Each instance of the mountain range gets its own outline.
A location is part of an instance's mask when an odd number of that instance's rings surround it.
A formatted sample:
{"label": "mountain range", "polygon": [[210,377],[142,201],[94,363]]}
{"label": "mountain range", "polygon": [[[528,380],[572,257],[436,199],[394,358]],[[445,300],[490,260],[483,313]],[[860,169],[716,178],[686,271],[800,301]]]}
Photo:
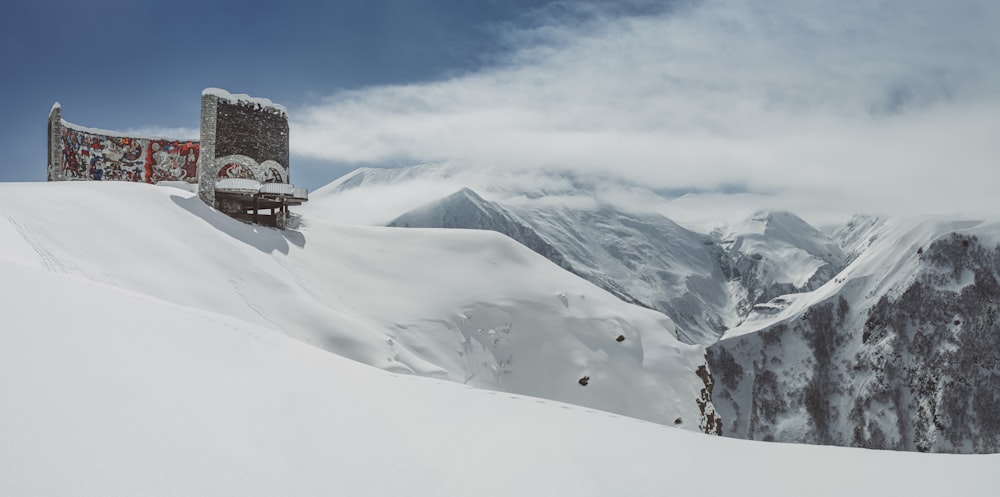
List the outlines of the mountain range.
{"label": "mountain range", "polygon": [[[759,212],[746,219],[699,232],[682,226],[654,210],[665,199],[638,186],[557,173],[462,168],[445,163],[391,170],[362,168],[319,191],[321,199],[381,195],[402,187],[427,194],[385,210],[384,225],[393,227],[489,230],[501,233],[625,301],[660,312],[674,320],[677,340],[704,348],[715,383],[711,395],[728,437],[933,452],[1000,452],[1000,344],[1000,326],[993,320],[1000,302],[1000,229],[997,220],[937,218],[888,219],[862,215],[824,233],[790,212]],[[643,200],[645,209],[619,200],[625,195]]]}

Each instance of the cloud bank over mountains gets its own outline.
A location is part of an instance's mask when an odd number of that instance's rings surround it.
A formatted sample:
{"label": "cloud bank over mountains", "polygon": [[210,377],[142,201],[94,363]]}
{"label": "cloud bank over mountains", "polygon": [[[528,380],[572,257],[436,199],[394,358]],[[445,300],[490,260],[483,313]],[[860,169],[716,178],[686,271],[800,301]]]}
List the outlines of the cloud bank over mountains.
{"label": "cloud bank over mountains", "polygon": [[951,2],[886,0],[856,4],[828,1],[730,1],[678,2],[667,8],[609,10],[590,4],[582,7],[559,4],[536,12],[522,23],[495,28],[509,48],[484,68],[435,81],[342,91],[293,113],[292,147],[299,156],[350,165],[386,165],[448,160],[515,168],[548,168],[615,176],[656,189],[689,194],[677,201],[685,209],[727,209],[729,204],[755,203],[755,208],[786,208],[819,222],[852,212],[975,212],[991,209],[991,190],[998,182],[1000,107],[1000,4],[975,0]]}

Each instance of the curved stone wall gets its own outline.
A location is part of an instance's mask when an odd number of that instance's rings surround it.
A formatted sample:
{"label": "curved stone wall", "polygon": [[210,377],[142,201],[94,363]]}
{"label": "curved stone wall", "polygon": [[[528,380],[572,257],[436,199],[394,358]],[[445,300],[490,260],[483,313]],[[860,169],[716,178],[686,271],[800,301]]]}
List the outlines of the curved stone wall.
{"label": "curved stone wall", "polygon": [[154,184],[161,181],[176,181],[197,182],[197,163],[199,152],[199,142],[127,136],[119,136],[83,131],[64,121],[61,135],[63,154],[63,180],[128,181]]}
{"label": "curved stone wall", "polygon": [[195,184],[198,180],[197,167],[201,144],[196,140],[184,140],[134,135],[83,127],[62,120],[60,107],[54,107],[49,123],[49,135],[50,159],[48,176],[50,181],[78,180],[143,182],[153,184],[163,181],[182,181]]}

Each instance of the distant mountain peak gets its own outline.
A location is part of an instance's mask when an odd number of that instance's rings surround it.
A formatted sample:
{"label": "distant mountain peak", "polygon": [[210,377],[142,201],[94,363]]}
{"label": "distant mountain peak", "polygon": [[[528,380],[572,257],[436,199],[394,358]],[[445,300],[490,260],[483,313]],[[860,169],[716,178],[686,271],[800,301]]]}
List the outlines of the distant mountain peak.
{"label": "distant mountain peak", "polygon": [[761,210],[755,212],[743,221],[732,226],[730,230],[738,234],[741,230],[745,234],[753,231],[753,228],[758,228],[764,230],[768,230],[768,234],[780,234],[780,231],[800,233],[804,232],[813,235],[820,233],[819,229],[813,226],[803,219],[793,213],[786,211]]}
{"label": "distant mountain peak", "polygon": [[463,187],[447,196],[414,209],[394,219],[387,226],[394,227],[471,229],[495,231],[511,238],[565,269],[573,270],[563,254],[544,238],[501,205],[484,199],[470,187]]}
{"label": "distant mountain peak", "polygon": [[467,187],[463,187],[459,190],[450,196],[453,197],[460,196],[464,197],[472,201],[479,203],[486,203],[487,201],[481,197],[478,193],[471,188]]}
{"label": "distant mountain peak", "polygon": [[886,222],[885,217],[870,215],[854,215],[848,222],[831,233],[831,237],[841,248],[845,254],[848,262],[853,260],[868,248],[876,239],[881,228]]}

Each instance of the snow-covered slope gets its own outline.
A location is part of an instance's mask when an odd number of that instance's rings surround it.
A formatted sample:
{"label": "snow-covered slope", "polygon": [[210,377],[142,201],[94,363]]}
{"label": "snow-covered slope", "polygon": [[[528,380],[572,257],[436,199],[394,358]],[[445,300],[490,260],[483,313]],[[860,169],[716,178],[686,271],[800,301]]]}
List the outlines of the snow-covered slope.
{"label": "snow-covered slope", "polygon": [[[688,230],[655,211],[666,200],[648,189],[604,178],[557,172],[501,170],[444,163],[393,169],[360,169],[318,191],[308,211],[314,216],[359,222],[378,222],[390,225],[491,230],[504,233],[560,265],[627,301],[661,311],[677,322],[679,339],[689,343],[710,344],[728,328],[738,324],[751,306],[786,292],[815,289],[839,269],[844,255],[833,241],[805,222],[789,213],[762,213],[743,222],[707,235]],[[356,204],[372,207],[377,197],[386,203],[373,209],[382,215],[366,214],[347,220],[341,212]]]}
{"label": "snow-covered slope", "polygon": [[832,232],[831,237],[842,249],[848,262],[852,261],[859,256],[877,239],[879,232],[886,220],[880,216],[860,215],[855,215],[849,221]]}
{"label": "snow-covered slope", "polygon": [[[703,350],[676,341],[673,322],[661,314],[626,304],[502,235],[483,231],[395,229],[338,225],[306,215],[299,231],[282,231],[246,225],[208,209],[197,197],[184,190],[127,183],[0,184],[0,258],[132,291],[179,305],[223,314],[274,330],[326,350],[389,371],[433,377],[484,388],[554,399],[695,430],[715,430],[713,413],[699,369],[704,363]],[[128,309],[106,306],[109,319]],[[57,312],[64,303],[55,296],[47,303]],[[577,381],[589,376],[586,387]]]}
{"label": "snow-covered slope", "polygon": [[440,200],[408,212],[392,221],[386,226],[397,227],[463,229],[485,229],[503,234],[518,242],[562,267],[572,271],[572,267],[562,254],[533,230],[519,221],[499,204],[485,200],[468,187],[460,190]]}
{"label": "snow-covered slope", "polygon": [[468,187],[455,193],[412,210],[393,220],[388,226],[413,227],[459,228],[495,231],[506,235],[568,270],[596,284],[627,302],[655,309],[675,318],[678,325],[677,336],[684,341],[698,343],[714,340],[726,327],[723,317],[729,304],[726,281],[718,265],[718,250],[708,238],[685,229],[661,216],[625,213],[606,205],[584,208],[547,203],[522,202],[507,206],[485,200]]}
{"label": "snow-covered slope", "polygon": [[813,290],[831,279],[842,267],[845,257],[841,249],[833,240],[792,213],[784,212],[759,212],[742,222],[712,232],[727,253],[731,262],[728,271],[747,294],[736,303],[738,315],[746,315],[752,306],[767,301],[784,294]]}
{"label": "snow-covered slope", "polygon": [[725,422],[726,434],[747,438],[940,452],[1000,452],[1000,319],[1000,220],[979,221],[938,218],[878,220],[856,220],[844,231],[855,260],[831,281],[813,292],[779,297],[766,306],[758,307],[742,325],[728,332],[722,341],[710,347],[710,362],[717,381],[713,398]]}
{"label": "snow-covered slope", "polygon": [[[996,353],[1000,332],[992,318],[1000,301],[993,256],[968,254],[952,248],[951,235],[981,222],[943,219],[908,220],[858,216],[828,236],[789,212],[762,212],[704,235],[681,228],[657,213],[635,208],[638,203],[656,204],[651,192],[603,179],[553,173],[497,171],[485,176],[459,166],[435,164],[389,171],[359,170],[324,190],[327,200],[355,199],[408,187],[434,199],[400,218],[404,220],[419,213],[424,226],[446,226],[445,218],[463,218],[463,227],[498,230],[518,239],[518,234],[472,214],[480,208],[451,201],[439,191],[458,185],[475,187],[493,208],[546,242],[567,268],[626,300],[637,301],[674,318],[680,339],[708,346],[716,381],[713,400],[720,404],[725,434],[748,438],[917,450],[979,452],[1000,450],[1000,424],[990,412],[1000,411]],[[973,231],[978,239],[960,239],[984,254],[994,253],[993,230],[987,224]],[[314,206],[317,217],[330,208],[321,203]],[[620,202],[624,193],[643,201]],[[713,345],[722,329],[726,340]]]}
{"label": "snow-covered slope", "polygon": [[[20,243],[6,230],[0,264],[3,324],[0,328],[0,495],[24,497],[134,495],[161,496],[304,496],[327,495],[382,496],[481,496],[542,495],[556,496],[765,494],[774,496],[829,495],[994,496],[1000,456],[945,456],[757,443],[705,436],[543,399],[479,390],[452,383],[384,372],[303,344],[269,327],[94,282],[48,251],[46,268],[39,263],[46,245]],[[104,240],[118,237],[92,225],[85,230]],[[20,229],[36,233],[43,244],[41,227],[23,223]]]}

